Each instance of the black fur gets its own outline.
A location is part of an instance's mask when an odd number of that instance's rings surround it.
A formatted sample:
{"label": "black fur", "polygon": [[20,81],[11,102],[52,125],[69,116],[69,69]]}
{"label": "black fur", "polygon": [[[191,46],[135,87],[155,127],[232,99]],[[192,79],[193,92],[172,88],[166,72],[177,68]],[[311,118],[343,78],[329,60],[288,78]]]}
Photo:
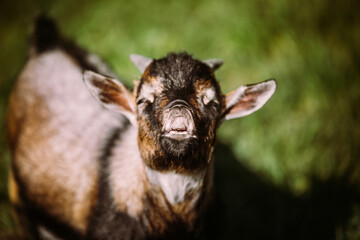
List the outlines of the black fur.
{"label": "black fur", "polygon": [[153,160],[156,167],[156,169],[162,170],[166,170],[170,168],[180,169],[184,169],[191,170],[189,169],[197,170],[201,168],[205,167],[206,161],[205,164],[202,160],[202,155],[199,151],[199,141],[196,139],[187,139],[179,141],[165,137],[161,137],[160,142],[161,149],[165,153],[165,157],[160,157]]}
{"label": "black fur", "polygon": [[[169,101],[180,98],[187,100],[189,96],[195,92],[194,85],[195,82],[201,79],[207,79],[211,80],[212,85],[216,86],[217,94],[220,97],[220,87],[216,80],[210,67],[202,62],[195,59],[192,56],[185,52],[177,53],[170,53],[165,57],[160,59],[154,60],[148,68],[149,72],[148,71],[148,76],[159,77],[163,79],[162,83],[165,89],[165,94],[169,97]],[[137,95],[139,95],[139,92],[144,81],[141,81],[138,90]]]}
{"label": "black fur", "polygon": [[54,48],[59,45],[60,38],[59,33],[57,26],[54,21],[42,15],[36,19],[36,20],[34,32],[33,37],[33,44],[38,54]]}
{"label": "black fur", "polygon": [[[154,60],[149,69],[149,75],[154,76],[161,77],[164,81],[163,80],[164,87],[167,92],[167,94],[172,95],[177,98],[181,96],[185,98],[196,90],[193,87],[195,82],[201,79],[211,79],[213,84],[216,84],[215,79],[213,76],[213,71],[205,64],[195,59],[190,55],[185,52],[177,53],[170,53],[164,58]],[[170,101],[172,100],[170,97]]]}

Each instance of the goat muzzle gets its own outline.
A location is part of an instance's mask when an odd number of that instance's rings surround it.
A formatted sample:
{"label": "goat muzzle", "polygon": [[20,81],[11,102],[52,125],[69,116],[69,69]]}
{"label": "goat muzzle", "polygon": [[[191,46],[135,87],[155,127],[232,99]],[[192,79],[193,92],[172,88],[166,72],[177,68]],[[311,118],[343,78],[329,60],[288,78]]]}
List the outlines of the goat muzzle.
{"label": "goat muzzle", "polygon": [[177,140],[181,140],[189,138],[197,138],[194,134],[194,122],[191,111],[189,105],[185,101],[181,100],[176,100],[171,103],[164,109],[163,128],[163,136]]}

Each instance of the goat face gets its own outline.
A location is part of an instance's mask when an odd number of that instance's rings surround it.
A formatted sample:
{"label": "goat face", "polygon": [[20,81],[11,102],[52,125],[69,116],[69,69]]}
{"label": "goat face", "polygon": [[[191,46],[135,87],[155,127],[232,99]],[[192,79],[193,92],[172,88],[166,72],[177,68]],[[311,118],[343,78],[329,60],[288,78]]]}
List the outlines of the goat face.
{"label": "goat face", "polygon": [[133,93],[128,92],[122,84],[114,80],[86,70],[84,77],[85,82],[94,96],[109,109],[119,111],[129,118],[131,123],[138,127],[138,144],[141,156],[146,165],[152,169],[160,171],[174,171],[178,173],[195,172],[207,166],[212,160],[212,154],[214,147],[217,128],[223,120],[246,116],[259,109],[267,102],[274,92],[276,87],[276,81],[270,80],[256,84],[242,86],[227,95],[223,95],[213,73],[222,63],[219,59],[207,60],[202,62],[194,59],[186,53],[170,54],[165,58],[154,60],[137,55],[130,55],[131,59],[143,74]]}
{"label": "goat face", "polygon": [[153,61],[146,69],[139,83],[136,93],[138,131],[138,144],[143,159],[147,165],[156,170],[174,170],[178,172],[197,170],[204,167],[210,162],[215,141],[215,132],[223,109],[224,103],[220,88],[215,79],[212,68],[206,64],[194,59],[185,53],[179,54],[170,54],[165,58]]}

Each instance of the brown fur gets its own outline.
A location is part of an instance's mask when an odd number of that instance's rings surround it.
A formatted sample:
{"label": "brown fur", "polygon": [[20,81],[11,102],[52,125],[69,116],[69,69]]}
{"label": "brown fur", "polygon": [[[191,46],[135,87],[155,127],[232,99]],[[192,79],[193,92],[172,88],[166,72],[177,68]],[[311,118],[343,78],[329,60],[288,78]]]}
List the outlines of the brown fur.
{"label": "brown fur", "polygon": [[[19,79],[11,95],[9,105],[7,117],[8,134],[11,145],[13,159],[12,164],[13,171],[16,177],[13,178],[16,184],[11,180],[11,186],[19,186],[20,195],[26,195],[27,199],[25,202],[21,202],[22,207],[27,208],[28,204],[38,206],[41,210],[49,213],[60,221],[69,223],[75,227],[78,231],[85,231],[86,226],[92,203],[96,195],[96,190],[97,172],[93,166],[81,169],[84,173],[91,177],[92,181],[87,185],[82,197],[80,196],[76,186],[71,189],[64,183],[62,174],[66,173],[67,165],[60,166],[54,161],[49,160],[52,159],[63,159],[62,153],[57,153],[53,151],[53,146],[49,140],[58,135],[62,129],[57,127],[53,128],[50,123],[54,121],[52,110],[47,108],[46,100],[41,94],[37,94],[38,90],[34,86],[30,85],[26,75],[22,74]],[[14,205],[18,203],[14,188],[10,186],[11,196],[11,200]],[[70,64],[74,64],[74,60],[67,56]],[[60,168],[65,167],[65,169],[57,171]],[[78,196],[83,200],[79,202]],[[28,65],[25,69],[32,67]],[[69,146],[73,143],[68,142]]]}

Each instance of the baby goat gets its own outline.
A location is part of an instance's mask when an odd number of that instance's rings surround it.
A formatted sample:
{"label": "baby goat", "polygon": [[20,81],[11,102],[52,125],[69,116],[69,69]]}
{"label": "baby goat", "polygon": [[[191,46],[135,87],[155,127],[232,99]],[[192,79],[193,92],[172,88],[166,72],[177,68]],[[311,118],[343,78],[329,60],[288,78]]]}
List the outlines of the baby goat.
{"label": "baby goat", "polygon": [[7,118],[8,133],[12,152],[12,161],[10,179],[10,198],[15,210],[20,234],[28,239],[191,239],[199,236],[201,218],[212,194],[213,169],[213,153],[217,129],[224,120],[246,116],[262,107],[274,93],[276,86],[274,79],[256,84],[243,86],[224,96],[213,72],[223,63],[219,60],[198,61],[185,53],[170,53],[166,57],[155,60],[132,54],[131,59],[143,74],[131,93],[122,83],[108,76],[114,76],[99,59],[59,36],[53,21],[41,17],[37,22],[33,44],[29,58],[18,78],[10,99]]}

